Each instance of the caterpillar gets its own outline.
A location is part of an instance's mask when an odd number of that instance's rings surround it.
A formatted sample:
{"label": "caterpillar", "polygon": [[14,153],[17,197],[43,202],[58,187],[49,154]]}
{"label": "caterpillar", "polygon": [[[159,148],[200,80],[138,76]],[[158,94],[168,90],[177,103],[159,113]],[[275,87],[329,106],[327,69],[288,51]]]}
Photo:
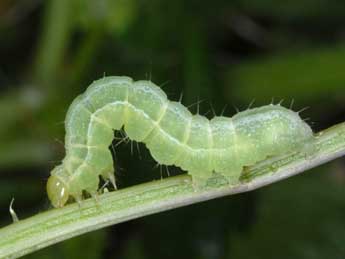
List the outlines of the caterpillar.
{"label": "caterpillar", "polygon": [[128,137],[132,140],[145,143],[152,156],[158,163],[168,165],[175,165],[187,171],[196,186],[204,186],[213,173],[221,174],[231,184],[238,182],[244,166],[250,166],[269,157],[279,155],[291,151],[301,149],[313,138],[313,133],[310,127],[300,118],[299,114],[278,104],[272,104],[239,112],[231,118],[222,116],[215,117],[210,120],[198,114],[194,115],[184,106],[179,102],[169,101],[163,90],[150,81],[134,81],[128,77],[109,76],[93,82],[84,93],[80,95],[73,101],[68,110],[65,121],[65,147],[66,153],[61,165],[56,166],[52,171],[47,183],[47,191],[49,199],[54,207],[62,207],[68,200],[70,196],[80,203],[83,191],[95,196],[99,187],[99,176],[110,181],[116,188],[113,159],[109,147],[114,137],[114,130],[119,130],[123,127]]}

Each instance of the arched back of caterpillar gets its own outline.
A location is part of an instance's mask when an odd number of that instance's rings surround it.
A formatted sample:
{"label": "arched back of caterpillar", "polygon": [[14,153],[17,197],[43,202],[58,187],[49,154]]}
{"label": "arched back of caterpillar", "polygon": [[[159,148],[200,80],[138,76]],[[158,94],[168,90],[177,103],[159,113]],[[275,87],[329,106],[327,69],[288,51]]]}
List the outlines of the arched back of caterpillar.
{"label": "arched back of caterpillar", "polygon": [[238,181],[244,166],[249,166],[270,156],[275,156],[291,151],[301,149],[313,139],[313,133],[310,127],[299,117],[298,113],[278,105],[269,105],[251,109],[241,112],[230,118],[221,116],[210,120],[200,115],[192,115],[188,109],[179,102],[169,101],[165,93],[157,86],[149,81],[134,81],[127,77],[105,77],[91,84],[85,92],[74,100],[67,113],[65,123],[66,132],[65,141],[66,155],[61,164],[53,169],[47,183],[47,191],[53,207],[63,207],[70,195],[79,202],[82,198],[82,192],[86,191],[92,195],[96,194],[99,187],[99,175],[115,184],[115,180],[112,155],[108,148],[113,139],[113,130],[119,130],[123,127],[129,138],[136,141],[145,143],[154,159],[160,164],[169,165],[175,165],[187,171],[195,185],[202,187],[214,172],[223,175],[231,185]]}

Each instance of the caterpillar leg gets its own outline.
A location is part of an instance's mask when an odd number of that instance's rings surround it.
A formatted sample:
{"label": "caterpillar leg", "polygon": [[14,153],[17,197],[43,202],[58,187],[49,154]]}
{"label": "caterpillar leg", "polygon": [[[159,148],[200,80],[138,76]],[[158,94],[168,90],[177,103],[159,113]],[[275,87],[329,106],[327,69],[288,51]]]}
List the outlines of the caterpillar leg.
{"label": "caterpillar leg", "polygon": [[117,188],[115,178],[114,172],[109,170],[105,173],[102,173],[102,178],[106,181],[110,181],[110,182],[113,186],[116,191]]}
{"label": "caterpillar leg", "polygon": [[210,177],[209,176],[208,177],[209,173],[202,173],[198,172],[194,173],[192,172],[188,172],[188,174],[192,176],[192,182],[193,188],[195,192],[201,191],[206,188],[206,186],[207,182]]}
{"label": "caterpillar leg", "polygon": [[116,191],[117,187],[115,179],[115,176],[113,172],[111,173],[109,173],[108,177],[109,181],[110,181],[115,189]]}
{"label": "caterpillar leg", "polygon": [[240,182],[240,177],[243,171],[243,168],[237,170],[221,173],[220,174],[225,178],[229,185],[234,185]]}
{"label": "caterpillar leg", "polygon": [[76,194],[72,195],[71,193],[71,195],[77,203],[80,210],[82,206],[82,193],[81,193],[77,195]]}
{"label": "caterpillar leg", "polygon": [[90,194],[97,192],[99,183],[99,179],[98,175],[94,174],[94,168],[89,165],[85,163],[78,168],[78,169],[70,180],[70,194],[76,201],[80,200],[81,202],[83,195],[83,191],[85,191],[89,193]]}
{"label": "caterpillar leg", "polygon": [[95,192],[90,194],[91,196],[94,200],[97,207],[99,208],[100,206],[99,196],[97,191]]}

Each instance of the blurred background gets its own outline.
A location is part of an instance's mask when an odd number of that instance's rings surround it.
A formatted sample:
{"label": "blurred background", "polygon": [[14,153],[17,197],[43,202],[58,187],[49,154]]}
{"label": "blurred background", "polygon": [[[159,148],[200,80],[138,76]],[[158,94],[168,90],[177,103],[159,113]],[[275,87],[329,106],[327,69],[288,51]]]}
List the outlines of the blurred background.
{"label": "blurred background", "polygon": [[[184,0],[0,0],[0,226],[12,223],[8,209],[11,199],[15,197],[14,208],[21,219],[51,208],[44,188],[50,170],[64,157],[64,117],[70,102],[94,80],[107,75],[127,75],[136,79],[150,79],[166,91],[170,99],[178,100],[183,92],[183,103],[195,112],[200,101],[200,113],[212,118],[213,112],[231,117],[237,110],[244,110],[255,100],[253,107],[284,100],[283,105],[298,110],[311,107],[300,115],[317,131],[345,120],[345,1],[333,0],[295,0],[278,2],[271,0],[216,0],[210,1]],[[345,258],[345,159],[338,160],[301,175],[250,193],[226,197],[128,222],[84,235],[39,251],[24,258],[126,258],[130,259],[165,258]],[[157,167],[144,146],[131,150],[131,144],[118,145],[116,157],[117,177],[120,188],[168,176],[167,172]],[[169,168],[170,175],[182,173],[176,168]]]}

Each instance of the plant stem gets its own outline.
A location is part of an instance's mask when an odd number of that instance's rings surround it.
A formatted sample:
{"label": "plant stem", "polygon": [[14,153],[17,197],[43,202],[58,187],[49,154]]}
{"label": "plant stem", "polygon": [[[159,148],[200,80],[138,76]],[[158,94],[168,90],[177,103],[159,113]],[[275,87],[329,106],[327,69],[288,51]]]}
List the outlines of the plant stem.
{"label": "plant stem", "polygon": [[80,207],[76,204],[71,204],[59,209],[53,209],[21,221],[12,224],[0,230],[0,258],[16,258],[72,237],[104,227],[122,222],[167,210],[227,195],[250,191],[300,173],[341,156],[345,155],[345,122],[321,132],[316,135],[313,147],[307,155],[303,152],[293,153],[277,158],[273,158],[246,169],[240,182],[231,186],[225,183],[220,177],[211,179],[205,189],[196,191],[193,187],[191,179],[188,175],[184,175],[151,182],[135,186],[129,188],[100,195],[98,199],[90,199],[83,201]]}

